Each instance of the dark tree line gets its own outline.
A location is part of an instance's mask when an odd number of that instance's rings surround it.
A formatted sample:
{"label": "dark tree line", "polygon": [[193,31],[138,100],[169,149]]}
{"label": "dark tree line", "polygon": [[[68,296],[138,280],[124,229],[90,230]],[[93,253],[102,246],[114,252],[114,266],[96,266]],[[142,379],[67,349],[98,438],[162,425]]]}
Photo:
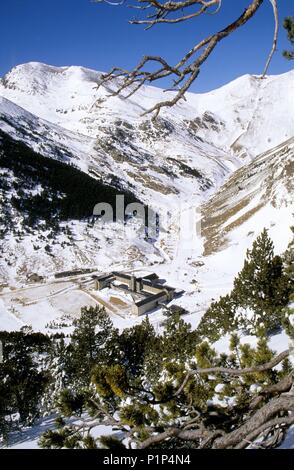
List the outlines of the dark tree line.
{"label": "dark tree line", "polygon": [[[16,179],[12,188],[9,182],[9,173],[1,179],[0,188],[5,192],[15,189],[18,193],[11,198],[11,205],[23,215],[28,226],[35,226],[39,220],[46,220],[53,223],[75,219],[81,220],[92,216],[95,205],[100,202],[108,203],[116,210],[116,195],[124,195],[126,205],[132,202],[140,202],[132,193],[118,187],[105,184],[102,180],[95,179],[73,166],[65,162],[46,157],[33,151],[23,143],[16,141],[0,130],[0,147],[1,151],[0,168],[13,171],[13,175]],[[38,185],[42,185],[42,192],[35,194],[30,192]]]}

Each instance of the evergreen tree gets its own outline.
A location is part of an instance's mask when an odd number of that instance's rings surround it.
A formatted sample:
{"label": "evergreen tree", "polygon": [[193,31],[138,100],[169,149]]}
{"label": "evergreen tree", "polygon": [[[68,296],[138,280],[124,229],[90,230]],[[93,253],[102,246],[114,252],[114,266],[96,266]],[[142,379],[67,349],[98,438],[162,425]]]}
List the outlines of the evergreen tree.
{"label": "evergreen tree", "polygon": [[293,339],[294,341],[294,307],[293,309],[294,303],[294,295],[292,294],[291,298],[290,296],[290,301],[291,301],[290,305],[284,308],[283,311],[283,316],[282,323],[285,330],[289,337]]}
{"label": "evergreen tree", "polygon": [[63,389],[60,394],[57,401],[57,405],[59,410],[63,416],[68,417],[75,415],[80,416],[83,410],[84,403],[86,395],[80,392],[75,392],[68,389]]}
{"label": "evergreen tree", "polygon": [[119,451],[119,449],[125,449],[125,447],[121,441],[116,437],[111,435],[107,435],[109,436],[102,436],[99,438],[102,448],[109,449],[113,449]]}
{"label": "evergreen tree", "polygon": [[[294,43],[294,17],[293,15],[285,18],[283,26],[287,32],[287,36],[290,43],[291,44],[293,45]],[[286,59],[290,60],[294,59],[294,51],[285,50],[283,53],[283,55]]]}
{"label": "evergreen tree", "polygon": [[[148,438],[179,427],[198,431],[202,426],[214,435],[216,429],[222,434],[232,432],[241,426],[255,411],[255,406],[266,404],[270,398],[265,390],[277,384],[283,376],[287,379],[292,370],[289,361],[283,361],[283,370],[258,369],[246,374],[227,374],[226,369],[236,369],[259,366],[271,360],[274,354],[269,348],[265,337],[259,338],[256,348],[242,343],[236,333],[231,336],[230,343],[231,355],[219,355],[206,340],[199,344],[199,335],[194,335],[190,325],[186,325],[178,314],[171,315],[162,325],[163,331],[157,335],[147,317],[141,324],[123,331],[110,330],[110,338],[90,347],[88,336],[97,334],[95,321],[88,319],[85,308],[82,313],[81,321],[75,321],[74,342],[79,348],[79,358],[82,363],[85,357],[88,362],[91,352],[94,365],[87,383],[85,379],[79,387],[73,387],[71,381],[59,395],[57,406],[61,416],[56,421],[56,429],[45,432],[40,441],[40,446],[48,448],[121,448],[126,439],[138,446]],[[120,431],[119,437],[114,436],[97,439],[90,433],[94,427],[106,423],[112,426],[112,431]],[[189,445],[175,437],[158,444],[161,449],[166,447],[175,448]],[[222,367],[219,371],[201,373],[200,368]],[[106,321],[106,332],[109,325],[103,314],[100,326]],[[197,447],[205,441],[205,435],[201,442],[191,441]],[[74,374],[80,374],[81,369],[76,368]]]}
{"label": "evergreen tree", "polygon": [[207,338],[213,341],[217,341],[220,337],[224,335],[228,332],[233,331],[237,326],[235,317],[236,305],[235,299],[231,295],[227,295],[220,298],[219,302],[213,302],[202,318],[197,330],[197,331],[203,338]]}
{"label": "evergreen tree", "polygon": [[274,328],[281,324],[281,309],[287,303],[289,296],[289,285],[283,271],[283,264],[281,256],[274,256],[274,247],[266,229],[264,229],[260,236],[254,241],[252,249],[247,251],[247,255],[243,268],[234,281],[234,288],[231,296],[235,299],[236,304],[245,309],[250,309],[253,313],[253,320],[256,326],[262,322],[267,329]]}
{"label": "evergreen tree", "polygon": [[102,361],[105,356],[107,356],[106,344],[110,339],[113,332],[113,325],[109,317],[104,308],[96,307],[86,307],[81,310],[81,317],[73,322],[75,328],[71,338],[71,344],[67,351],[70,356],[70,366],[77,380],[81,385],[89,383],[92,369],[96,364]]}
{"label": "evergreen tree", "polygon": [[14,332],[10,333],[4,332],[0,332],[0,339],[4,346],[3,354],[4,358],[3,362],[0,366],[0,381],[1,385],[0,406],[0,411],[2,418],[0,421],[5,429],[5,417],[15,414],[19,415],[19,423],[23,425],[32,424],[35,418],[38,417],[41,411],[41,401],[49,381],[49,375],[42,363],[40,355],[46,353],[50,347],[50,339],[40,333],[34,333],[28,328],[24,328],[19,332]]}
{"label": "evergreen tree", "polygon": [[291,288],[293,291],[294,273],[294,227],[291,227],[291,228],[293,235],[292,239],[289,244],[288,247],[283,256],[283,261],[285,274],[288,278],[291,283]]}
{"label": "evergreen tree", "polygon": [[120,334],[113,337],[110,347],[112,359],[126,367],[133,376],[139,375],[142,370],[144,362],[146,358],[152,349],[156,340],[156,333],[147,316],[142,322],[142,323],[131,328],[124,329]]}
{"label": "evergreen tree", "polygon": [[[285,274],[289,287],[289,303],[283,311],[283,326],[290,337],[294,340],[294,307],[293,309],[294,303],[294,235],[289,244],[287,249],[284,254],[283,259]],[[294,227],[291,227],[292,232],[294,233]]]}
{"label": "evergreen tree", "polygon": [[180,313],[174,313],[163,322],[164,330],[161,348],[162,352],[162,356],[169,360],[176,360],[179,362],[183,362],[187,357],[192,355],[195,351],[198,334],[191,329],[191,325],[187,323],[180,317]]}
{"label": "evergreen tree", "polygon": [[[254,243],[252,249],[247,251],[247,256],[243,268],[234,280],[234,287],[231,293],[225,296],[221,297],[219,301],[212,303],[202,318],[197,330],[202,339],[208,338],[212,341],[216,341],[222,336],[239,328],[243,327],[249,332],[261,336],[274,329],[281,327],[286,315],[285,308],[293,292],[293,239],[283,257],[274,255],[274,246],[265,229]],[[291,331],[291,325],[287,319],[287,329]]]}
{"label": "evergreen tree", "polygon": [[13,412],[11,405],[9,391],[10,393],[10,388],[3,380],[4,376],[1,365],[0,363],[0,437],[6,441],[7,441],[8,436],[10,428],[10,424],[8,420],[8,416]]}
{"label": "evergreen tree", "polygon": [[51,379],[50,384],[47,390],[46,399],[46,404],[49,410],[52,406],[60,391],[68,385],[70,377],[72,373],[70,357],[68,353],[68,349],[66,345],[63,337],[52,339],[51,353],[48,359],[48,368],[51,373]]}

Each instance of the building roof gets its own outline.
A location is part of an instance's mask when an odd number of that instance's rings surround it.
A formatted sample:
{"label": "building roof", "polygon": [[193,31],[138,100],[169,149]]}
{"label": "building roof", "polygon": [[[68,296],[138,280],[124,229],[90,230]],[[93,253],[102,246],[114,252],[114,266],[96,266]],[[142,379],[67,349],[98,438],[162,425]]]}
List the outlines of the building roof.
{"label": "building roof", "polygon": [[175,288],[172,287],[165,284],[163,284],[156,282],[152,282],[151,280],[143,278],[143,287],[144,285],[144,284],[161,290],[174,291],[175,291]]}
{"label": "building roof", "polygon": [[110,273],[111,274],[107,274],[97,275],[99,276],[95,275],[92,277],[97,280],[102,280],[107,279],[112,277],[114,276]]}
{"label": "building roof", "polygon": [[155,273],[151,273],[147,275],[144,275],[142,278],[144,281],[145,279],[152,280],[158,279],[160,277]]}
{"label": "building roof", "polygon": [[168,291],[173,291],[173,293],[176,289],[175,288],[168,285],[164,285],[163,284],[162,289],[164,289]]}
{"label": "building roof", "polygon": [[112,274],[117,277],[122,277],[120,278],[129,279],[129,281],[132,277],[133,276],[120,272],[113,271],[113,273]]}
{"label": "building roof", "polygon": [[151,295],[135,303],[136,306],[139,307],[145,305],[163,297],[166,296],[166,292],[162,291],[164,292],[160,292],[154,295]]}

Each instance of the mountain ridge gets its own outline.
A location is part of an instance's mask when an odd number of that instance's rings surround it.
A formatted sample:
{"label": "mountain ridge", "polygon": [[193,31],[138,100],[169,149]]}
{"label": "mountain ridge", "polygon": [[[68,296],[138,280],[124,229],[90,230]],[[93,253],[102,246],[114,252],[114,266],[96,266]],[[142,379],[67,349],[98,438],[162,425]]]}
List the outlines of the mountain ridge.
{"label": "mountain ridge", "polygon": [[[163,110],[162,117],[174,123],[186,121],[195,123],[199,137],[222,148],[251,158],[286,140],[294,134],[294,125],[287,112],[294,104],[294,93],[293,89],[294,71],[276,76],[269,76],[263,79],[255,75],[244,75],[221,87],[208,93],[195,94],[187,93],[186,100],[170,110]],[[110,89],[115,89],[118,79],[106,87],[102,86],[97,90],[101,72],[77,66],[56,67],[34,62],[15,67],[0,80],[0,94],[42,118],[71,130],[77,131],[82,128],[84,134],[95,137],[96,126],[104,120],[113,122],[116,117],[126,114],[130,123],[146,120],[140,115],[156,102],[174,94],[157,88],[145,86],[129,99],[125,100],[121,97],[108,97]],[[257,139],[256,133],[246,131],[251,122],[252,129],[259,122],[261,138]],[[273,133],[273,119],[279,120],[283,125]],[[204,119],[206,112],[216,121],[209,126],[209,122]],[[266,111],[269,106],[273,107],[270,114]],[[274,104],[270,98],[276,96]],[[249,139],[254,139],[251,146]],[[244,133],[249,135],[244,139]],[[256,112],[258,117],[253,119]]]}

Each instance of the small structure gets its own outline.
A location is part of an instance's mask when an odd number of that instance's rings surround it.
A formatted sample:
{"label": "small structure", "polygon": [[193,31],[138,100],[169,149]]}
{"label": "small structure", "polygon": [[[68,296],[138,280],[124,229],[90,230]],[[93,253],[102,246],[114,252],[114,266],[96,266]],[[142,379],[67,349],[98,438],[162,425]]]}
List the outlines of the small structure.
{"label": "small structure", "polygon": [[[153,309],[161,303],[172,301],[176,294],[176,289],[167,285],[163,285],[158,282],[158,277],[155,272],[143,277],[136,278],[134,274],[129,274],[115,271],[111,273],[93,277],[96,283],[97,290],[101,290],[107,287],[116,287],[118,288],[123,286],[130,292],[143,298],[135,302],[132,304],[132,313],[136,315],[141,315]],[[119,283],[121,286],[114,285],[114,282]]]}
{"label": "small structure", "polygon": [[33,273],[27,276],[27,281],[31,283],[38,283],[43,282],[44,278],[44,277],[37,274],[37,273]]}
{"label": "small structure", "polygon": [[85,268],[86,269],[78,269],[70,271],[66,271],[53,274],[55,275],[53,276],[57,279],[74,276],[79,276],[84,274],[88,274],[94,271],[93,269],[89,269]]}
{"label": "small structure", "polygon": [[97,290],[101,290],[107,287],[110,287],[111,282],[114,280],[114,276],[111,274],[102,274],[104,275],[96,276],[94,274],[93,278],[95,282],[96,288]]}
{"label": "small structure", "polygon": [[151,295],[139,301],[134,303],[132,307],[132,313],[138,316],[143,314],[155,308],[161,303],[167,301],[167,292],[163,291],[161,292],[156,293],[158,294]]}

